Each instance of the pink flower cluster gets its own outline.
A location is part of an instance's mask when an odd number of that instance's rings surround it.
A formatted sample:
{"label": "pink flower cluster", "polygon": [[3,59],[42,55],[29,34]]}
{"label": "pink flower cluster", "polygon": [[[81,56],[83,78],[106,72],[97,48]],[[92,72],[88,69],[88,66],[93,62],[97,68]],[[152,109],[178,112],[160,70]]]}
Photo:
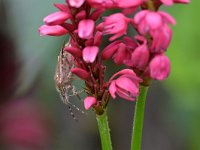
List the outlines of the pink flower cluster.
{"label": "pink flower cluster", "polygon": [[[169,45],[172,38],[172,31],[169,26],[177,24],[171,15],[158,9],[162,5],[170,6],[176,3],[189,3],[189,0],[66,0],[66,4],[54,4],[60,10],[51,14],[44,18],[45,25],[42,25],[39,29],[40,35],[48,35],[55,36],[70,35],[70,47],[65,46],[65,50],[74,56],[76,63],[75,67],[71,71],[85,81],[87,96],[84,102],[86,110],[92,107],[97,111],[99,111],[107,105],[109,95],[116,99],[116,94],[122,98],[129,100],[135,100],[139,93],[139,84],[147,85],[150,79],[163,80],[167,78],[170,72],[170,62],[165,53]],[[122,70],[118,72],[109,79],[109,81],[104,81],[105,66],[102,62],[109,59],[112,59],[116,65],[125,65],[127,69]],[[100,49],[102,38],[108,35],[110,43],[101,50]],[[109,9],[118,9],[119,11],[108,16],[104,16],[101,21],[102,14]],[[130,25],[138,33],[132,37],[127,35],[128,25]],[[140,10],[132,17],[128,14],[134,14],[136,10]]]}

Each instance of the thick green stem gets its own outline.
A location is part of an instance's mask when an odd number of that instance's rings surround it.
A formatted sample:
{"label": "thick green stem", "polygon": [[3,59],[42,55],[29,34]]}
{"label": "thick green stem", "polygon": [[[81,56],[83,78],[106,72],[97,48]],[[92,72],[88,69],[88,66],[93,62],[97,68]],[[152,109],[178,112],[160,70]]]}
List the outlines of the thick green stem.
{"label": "thick green stem", "polygon": [[97,121],[100,134],[102,149],[103,150],[112,150],[112,146],[110,134],[110,130],[108,124],[107,114],[106,111],[101,115],[96,115],[96,117]]}
{"label": "thick green stem", "polygon": [[133,126],[132,137],[131,146],[131,150],[141,150],[142,135],[143,123],[144,117],[145,105],[146,97],[148,89],[148,87],[142,86],[140,86],[140,93],[137,99],[135,108],[134,119]]}

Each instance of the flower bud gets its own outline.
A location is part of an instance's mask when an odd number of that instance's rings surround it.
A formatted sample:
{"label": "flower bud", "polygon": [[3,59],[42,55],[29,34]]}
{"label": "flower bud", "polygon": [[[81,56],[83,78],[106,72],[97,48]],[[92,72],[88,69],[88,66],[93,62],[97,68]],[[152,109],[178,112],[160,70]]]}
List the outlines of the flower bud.
{"label": "flower bud", "polygon": [[78,20],[81,20],[86,18],[86,12],[87,11],[83,10],[81,11],[78,13],[77,13],[75,18]]}
{"label": "flower bud", "polygon": [[118,48],[120,43],[122,42],[118,40],[113,42],[103,49],[102,54],[102,59],[105,60],[106,60],[113,56],[115,52],[116,52]]}
{"label": "flower bud", "polygon": [[67,34],[68,32],[65,28],[59,25],[51,26],[46,25],[42,25],[39,29],[40,36],[50,35],[51,36],[61,36]]}
{"label": "flower bud", "polygon": [[93,37],[93,33],[95,24],[93,20],[89,19],[85,19],[87,20],[81,20],[78,25],[78,34],[80,38],[85,39],[89,39]]}
{"label": "flower bud", "polygon": [[66,46],[64,49],[66,51],[73,55],[75,57],[81,58],[82,56],[82,52],[79,48]]}
{"label": "flower bud", "polygon": [[94,104],[96,104],[97,101],[95,97],[93,97],[89,96],[85,98],[84,101],[84,106],[86,110],[90,109]]}
{"label": "flower bud", "polygon": [[137,7],[138,6],[142,3],[143,0],[114,0],[117,4],[118,7],[123,8]]}
{"label": "flower bud", "polygon": [[158,54],[160,55],[156,55],[151,61],[149,66],[150,68],[150,75],[152,79],[161,80],[163,80],[167,78],[170,72],[170,62],[168,58],[168,57],[163,54]]}
{"label": "flower bud", "polygon": [[82,56],[83,54],[83,60],[88,63],[93,63],[95,60],[99,50],[100,49],[96,46],[88,46],[84,48],[83,51]]}
{"label": "flower bud", "polygon": [[70,70],[72,71],[71,72],[79,77],[84,80],[86,80],[87,79],[89,75],[88,72],[83,69],[79,68],[74,68]]}
{"label": "flower bud", "polygon": [[107,34],[114,34],[113,36],[108,39],[111,41],[115,40],[115,39],[120,37],[125,34],[126,34],[126,31],[128,26],[128,22],[129,22],[128,18],[126,18],[126,16],[121,13],[115,13],[117,14],[113,14],[107,17],[105,17],[104,26],[104,33]]}
{"label": "flower bud", "polygon": [[99,46],[100,46],[101,41],[102,39],[103,33],[99,31],[97,31],[94,37],[94,45]]}
{"label": "flower bud", "polygon": [[69,4],[71,7],[80,8],[83,4],[85,1],[86,0],[66,0]]}
{"label": "flower bud", "polygon": [[43,19],[44,23],[48,25],[58,25],[63,23],[72,16],[68,13],[66,12],[58,11],[60,12],[55,12],[51,14],[50,14]]}
{"label": "flower bud", "polygon": [[[121,71],[112,76],[110,80],[109,80],[111,83],[109,87],[109,91],[112,97],[112,98],[116,98],[116,94],[117,94],[122,98],[132,101],[135,100],[136,96],[138,96],[139,92],[139,82],[141,82],[141,79],[138,77],[136,75],[134,71],[129,69],[125,69]],[[117,76],[120,75],[121,75],[120,77],[114,80],[112,79]]]}
{"label": "flower bud", "polygon": [[168,6],[170,6],[174,4],[175,3],[181,3],[186,4],[190,2],[190,0],[160,0],[162,3]]}
{"label": "flower bud", "polygon": [[69,7],[68,6],[64,4],[54,3],[54,6],[61,11],[66,12],[70,12]]}
{"label": "flower bud", "polygon": [[149,60],[149,56],[150,54],[146,44],[142,44],[144,45],[141,45],[134,50],[131,57],[132,65],[132,66],[137,68],[140,69],[141,69],[146,66]]}

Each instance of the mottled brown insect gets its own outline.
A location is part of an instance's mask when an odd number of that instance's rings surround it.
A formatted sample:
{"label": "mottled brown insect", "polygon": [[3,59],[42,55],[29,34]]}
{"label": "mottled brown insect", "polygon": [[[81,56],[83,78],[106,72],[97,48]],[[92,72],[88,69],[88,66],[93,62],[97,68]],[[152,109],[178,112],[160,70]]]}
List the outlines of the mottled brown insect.
{"label": "mottled brown insect", "polygon": [[58,59],[55,75],[55,83],[57,91],[58,91],[63,102],[63,103],[67,104],[71,114],[74,119],[77,120],[72,110],[71,106],[80,111],[83,113],[85,113],[82,111],[76,106],[69,101],[69,98],[72,96],[76,96],[81,100],[80,96],[79,95],[80,92],[78,92],[73,84],[73,79],[74,79],[73,75],[71,71],[72,68],[74,68],[74,59],[72,55],[66,51],[64,51],[64,47],[67,46],[71,46],[67,43],[66,45],[62,47],[59,54]]}

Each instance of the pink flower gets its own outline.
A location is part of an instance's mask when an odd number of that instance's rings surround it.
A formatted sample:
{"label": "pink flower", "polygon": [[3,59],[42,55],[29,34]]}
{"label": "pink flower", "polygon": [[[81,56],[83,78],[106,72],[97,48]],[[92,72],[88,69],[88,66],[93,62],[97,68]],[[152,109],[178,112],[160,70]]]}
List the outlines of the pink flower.
{"label": "pink flower", "polygon": [[[125,69],[113,75],[110,80],[111,82],[110,86],[109,87],[109,91],[113,99],[114,98],[115,100],[117,94],[122,98],[132,101],[135,100],[136,96],[138,96],[139,92],[139,82],[141,82],[141,79],[137,77],[133,70],[127,69]],[[121,75],[120,77],[114,80],[112,79],[119,75]]]}
{"label": "pink flower", "polygon": [[114,54],[112,58],[113,58],[114,62],[118,65],[120,65],[124,63],[124,60],[128,58],[130,54],[130,52],[126,49],[126,45],[124,43],[120,43],[122,44],[119,44],[119,46],[115,53]]}
{"label": "pink flower", "polygon": [[75,74],[82,79],[85,80],[89,77],[89,73],[85,70],[80,68],[74,68],[70,70],[72,71],[71,72],[74,74]]}
{"label": "pink flower", "polygon": [[61,36],[67,34],[68,32],[65,28],[59,25],[51,26],[46,25],[42,25],[39,29],[40,36],[50,35],[51,36]]}
{"label": "pink flower", "polygon": [[85,1],[86,0],[66,0],[69,4],[71,7],[80,8],[83,4]]}
{"label": "pink flower", "polygon": [[144,37],[140,36],[136,36],[135,39],[137,39],[140,44],[139,46],[136,46],[135,40],[134,42],[132,39],[125,37],[124,39],[126,43],[126,47],[127,46],[130,48],[134,47],[133,48],[132,52],[131,57],[130,59],[124,60],[125,65],[136,68],[140,70],[141,70],[148,64],[150,55],[150,51],[148,49],[147,45],[147,41]]}
{"label": "pink flower", "polygon": [[89,39],[93,37],[93,34],[95,25],[94,21],[90,19],[85,19],[87,20],[81,20],[78,25],[78,34],[80,38],[85,39]]}
{"label": "pink flower", "polygon": [[93,97],[89,96],[85,98],[84,101],[84,106],[86,110],[90,109],[94,104],[96,104],[97,101],[95,97]]}
{"label": "pink flower", "polygon": [[94,37],[94,45],[96,46],[100,46],[103,34],[102,32],[97,31]]}
{"label": "pink flower", "polygon": [[159,30],[161,28],[165,25],[167,24],[171,24],[175,25],[176,22],[175,21],[170,15],[162,11],[154,12],[147,10],[143,10],[136,14],[134,18],[134,23],[135,23],[137,27],[139,32],[143,35],[147,34],[145,33],[150,33],[156,31],[154,30]]}
{"label": "pink flower", "polygon": [[126,34],[126,32],[128,25],[129,20],[126,16],[121,13],[116,13],[114,14],[107,17],[106,16],[103,24],[104,26],[104,33],[107,34],[115,34],[108,40],[112,41],[116,39],[117,38],[118,38],[124,34]]}
{"label": "pink flower", "polygon": [[150,48],[151,52],[156,53],[160,53],[165,52],[169,45],[171,41],[172,37],[172,32],[170,28],[166,25],[165,25],[161,28],[159,29],[161,30],[157,30],[153,32],[152,33],[152,39],[153,37],[152,43]]}
{"label": "pink flower", "polygon": [[96,46],[88,46],[84,48],[83,51],[83,55],[82,53],[83,57],[83,60],[88,63],[93,63],[95,60],[99,50],[100,49]]}
{"label": "pink flower", "polygon": [[54,6],[60,10],[61,11],[70,13],[69,7],[67,5],[63,4],[54,3]]}
{"label": "pink flower", "polygon": [[168,57],[163,54],[158,54],[160,55],[156,55],[151,61],[149,66],[150,70],[150,74],[151,78],[158,80],[163,80],[167,78],[170,72],[170,62],[168,58]]}
{"label": "pink flower", "polygon": [[92,7],[97,8],[107,8],[116,7],[115,2],[114,4],[113,0],[87,0],[87,1]]}
{"label": "pink flower", "polygon": [[82,20],[86,18],[86,14],[87,15],[85,10],[84,10],[80,11],[80,12],[76,14],[75,18],[78,20]]}
{"label": "pink flower", "polygon": [[130,66],[134,67],[138,69],[142,69],[148,64],[150,55],[150,51],[148,49],[146,44],[145,44],[138,46],[133,52],[131,58],[131,59],[128,66]]}
{"label": "pink flower", "polygon": [[70,46],[71,47],[67,46],[63,49],[73,55],[74,57],[81,58],[82,56],[82,51],[78,48]]}
{"label": "pink flower", "polygon": [[122,43],[122,41],[118,40],[116,41],[115,41],[110,44],[103,49],[102,54],[102,59],[105,60],[106,60],[112,57],[117,50],[119,46],[120,43]]}
{"label": "pink flower", "polygon": [[[134,50],[137,46],[138,48],[138,44],[133,38],[126,36],[124,36],[123,39],[124,43],[126,46],[128,48],[132,50]],[[144,42],[142,41],[141,41],[142,43]],[[143,39],[145,40],[144,37]]]}
{"label": "pink flower", "polygon": [[146,44],[144,44],[136,48],[132,54],[132,57],[131,58],[133,62],[133,66],[139,69],[141,69],[146,66],[149,60],[150,54],[150,53],[148,49]]}
{"label": "pink flower", "polygon": [[114,0],[118,7],[120,8],[124,8],[137,7],[141,4],[143,0]]}
{"label": "pink flower", "polygon": [[93,11],[89,17],[91,19],[95,21],[100,17],[105,10],[104,8],[97,8],[97,9]]}
{"label": "pink flower", "polygon": [[160,0],[162,3],[168,6],[170,6],[174,4],[175,3],[181,3],[186,4],[190,2],[190,0]]}
{"label": "pink flower", "polygon": [[44,23],[48,25],[58,25],[63,23],[72,16],[68,13],[66,12],[58,11],[60,12],[55,12],[47,16],[43,19]]}
{"label": "pink flower", "polygon": [[146,10],[139,12],[134,18],[134,23],[135,23],[137,27],[139,32],[143,35],[145,35],[148,33],[152,36],[153,40],[152,39],[151,51],[154,52],[162,52],[166,50],[169,45],[170,42],[172,37],[172,33],[170,27],[169,29],[168,24],[174,24],[176,23],[174,19],[168,14],[162,11],[154,12],[152,12],[148,10]]}
{"label": "pink flower", "polygon": [[102,59],[110,59],[108,58],[112,57],[114,61],[117,65],[120,65],[125,62],[123,61],[125,60],[132,54],[126,49],[126,45],[120,41],[116,41],[112,43],[105,48],[104,49],[102,53]]}

